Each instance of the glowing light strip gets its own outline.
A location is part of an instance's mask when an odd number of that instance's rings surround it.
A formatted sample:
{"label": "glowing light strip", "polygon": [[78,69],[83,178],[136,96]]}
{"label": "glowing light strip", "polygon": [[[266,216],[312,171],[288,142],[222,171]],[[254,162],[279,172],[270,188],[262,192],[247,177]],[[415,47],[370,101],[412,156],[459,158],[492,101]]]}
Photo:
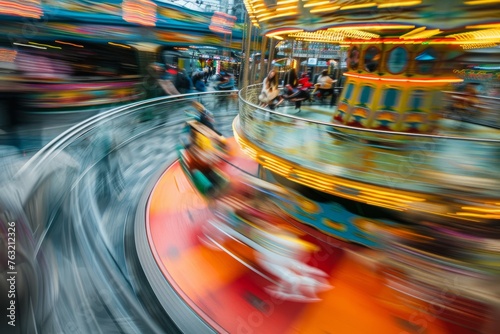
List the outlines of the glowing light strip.
{"label": "glowing light strip", "polygon": [[276,18],[281,17],[292,15],[295,15],[299,13],[296,12],[287,12],[289,13],[279,14],[275,15],[271,17],[265,17],[260,20],[261,21],[265,21]]}
{"label": "glowing light strip", "polygon": [[302,32],[304,31],[301,29],[288,29],[286,30],[282,30],[274,32],[272,32],[265,35],[268,37],[272,37],[276,35],[286,34]]}
{"label": "glowing light strip", "polygon": [[487,29],[468,32],[449,35],[445,37],[454,38],[458,40],[468,40],[475,41],[489,39],[500,39],[500,29],[496,28],[498,29]]}
{"label": "glowing light strip", "polygon": [[372,7],[378,5],[374,2],[371,2],[369,3],[360,4],[352,5],[343,6],[339,9],[342,10],[347,10],[356,9]]}
{"label": "glowing light strip", "polygon": [[328,36],[335,34],[335,35],[342,34],[346,35],[347,37],[354,38],[369,39],[378,38],[381,36],[380,35],[353,28],[349,29],[339,28],[330,28],[324,33]]}
{"label": "glowing light strip", "polygon": [[345,29],[368,30],[377,30],[398,29],[414,29],[415,27],[414,25],[410,25],[392,24],[382,24],[380,25],[367,25],[347,26],[343,26],[338,28]]}
{"label": "glowing light strip", "polygon": [[277,6],[276,11],[283,11],[292,10],[296,9],[296,6],[294,5],[292,6],[278,7]]}
{"label": "glowing light strip", "polygon": [[382,204],[395,207],[398,207],[394,205],[394,201],[393,201],[389,198],[383,199],[379,198],[375,199],[370,195],[372,194],[368,194],[364,195],[360,195],[356,196],[367,201],[369,201],[375,203],[379,203],[377,206]]}
{"label": "glowing light strip", "polygon": [[438,29],[434,29],[432,30],[426,30],[412,35],[407,37],[401,37],[404,39],[423,39],[428,38],[432,36],[436,35],[442,32],[442,31]]}
{"label": "glowing light strip", "polygon": [[[292,173],[301,179],[313,181],[317,185],[319,183],[323,184],[323,189],[332,189],[340,186],[345,188],[349,188],[360,191],[363,194],[378,198],[395,200],[402,203],[411,202],[426,202],[424,198],[406,195],[390,191],[384,191],[364,185],[351,183],[347,180],[343,181],[339,179],[332,180],[330,175],[326,176],[318,175],[317,173],[299,169],[290,164],[287,160],[279,157],[275,158],[270,157],[263,153],[259,155],[258,161],[264,163],[269,162],[274,168],[278,168],[280,174]],[[284,162],[279,162],[280,159]]]}
{"label": "glowing light strip", "polygon": [[293,4],[291,3],[297,4],[298,0],[286,0],[280,1],[278,0],[277,4],[278,6],[288,4]]}
{"label": "glowing light strip", "polygon": [[344,40],[342,39],[338,40],[330,39],[322,39],[304,38],[296,38],[296,40],[301,41],[312,42],[329,43],[337,44],[340,43],[344,43]]}
{"label": "glowing light strip", "polygon": [[332,3],[329,1],[321,1],[319,2],[310,2],[303,5],[304,8],[314,7],[324,5],[328,5]]}
{"label": "glowing light strip", "polygon": [[478,25],[466,26],[466,29],[483,29],[496,28],[500,28],[500,23],[492,23],[490,24],[482,24]]}
{"label": "glowing light strip", "polygon": [[267,12],[262,14],[256,15],[257,19],[259,19],[263,17],[269,16],[275,14],[274,12]]}
{"label": "glowing light strip", "polygon": [[487,4],[500,3],[500,0],[473,0],[469,1],[465,1],[464,4],[467,5],[482,5]]}
{"label": "glowing light strip", "polygon": [[465,50],[473,49],[478,48],[496,47],[500,44],[496,43],[488,42],[481,42],[479,43],[473,43],[461,44],[460,46]]}
{"label": "glowing light strip", "polygon": [[48,47],[46,48],[62,49],[61,47],[55,46],[44,44],[32,42],[29,42],[29,44],[41,46]]}
{"label": "glowing light strip", "polygon": [[380,78],[381,81],[397,81],[413,83],[459,83],[464,81],[463,79],[455,78],[435,79],[396,79]]}
{"label": "glowing light strip", "polygon": [[396,198],[400,201],[407,202],[409,201],[414,202],[422,202],[427,201],[423,198],[406,195],[394,192],[382,190],[376,190],[381,188],[374,187],[370,187],[365,184],[361,185],[357,184],[349,183],[346,181],[342,182],[337,179],[336,184],[344,187],[353,188],[360,190],[364,193],[368,193],[376,197],[381,197],[374,194],[379,194],[386,198]]}
{"label": "glowing light strip", "polygon": [[317,8],[310,10],[310,13],[329,12],[338,10],[341,7],[339,6],[330,6],[332,7]]}
{"label": "glowing light strip", "polygon": [[108,44],[115,46],[117,46],[125,48],[131,48],[130,46],[122,44],[112,42],[108,42]]}
{"label": "glowing light strip", "polygon": [[461,207],[461,209],[466,210],[476,211],[480,212],[491,213],[499,213],[500,215],[500,208],[498,209],[490,209],[478,207],[464,206],[465,207]]}
{"label": "glowing light strip", "polygon": [[80,47],[82,48],[85,46],[72,43],[66,42],[65,42],[57,40],[55,42],[57,43],[69,45],[76,47]]}
{"label": "glowing light strip", "polygon": [[345,73],[342,75],[349,77],[358,78],[367,80],[378,81],[390,81],[397,82],[420,83],[456,83],[463,82],[463,79],[457,78],[452,78],[434,79],[428,78],[430,79],[407,79],[389,78],[385,78],[381,77],[364,75],[360,75],[349,73]]}
{"label": "glowing light strip", "polygon": [[13,45],[15,45],[29,47],[40,49],[46,49],[48,48],[44,47],[33,45],[18,43],[13,43]]}
{"label": "glowing light strip", "polygon": [[294,174],[301,178],[306,179],[313,181],[316,181],[321,184],[328,188],[332,188],[335,186],[334,185],[331,180],[327,178],[321,177],[308,172],[298,170],[294,170]]}
{"label": "glowing light strip", "polygon": [[457,212],[456,215],[459,216],[469,217],[487,219],[500,219],[500,215],[488,214],[479,214],[463,212]]}
{"label": "glowing light strip", "polygon": [[[278,159],[269,159],[268,156],[262,155],[263,159],[256,158],[263,166],[263,167],[289,179],[297,183],[303,184],[315,189],[319,189],[332,194],[341,194],[342,197],[350,198],[359,201],[361,197],[373,204],[382,205],[386,203],[394,203],[394,197],[401,197],[397,204],[406,208],[408,207],[408,202],[422,202],[426,199],[412,196],[407,196],[393,192],[383,191],[379,191],[374,188],[370,188],[348,183],[348,182],[335,181],[327,177],[322,177],[315,173],[310,173],[306,171],[302,171],[292,166],[281,163],[275,163]],[[360,191],[360,196],[355,196],[349,195],[337,190],[339,187],[344,188],[349,188],[355,190]],[[241,143],[244,139],[238,136],[238,141]]]}
{"label": "glowing light strip", "polygon": [[417,28],[405,34],[400,36],[399,38],[402,39],[408,37],[412,35],[420,32],[425,30],[427,28],[425,27],[421,27]]}
{"label": "glowing light strip", "polygon": [[420,202],[425,201],[421,198],[420,198],[412,196],[393,194],[389,192],[385,191],[378,191],[370,188],[364,187],[359,187],[359,189],[363,191],[363,193],[370,191],[369,192],[371,197],[387,199],[387,198],[391,198],[391,199],[393,203],[395,199],[396,200],[403,203],[404,202],[416,202],[414,201]]}
{"label": "glowing light strip", "polygon": [[305,32],[290,34],[289,37],[292,37],[298,40],[323,42],[327,43],[342,42],[347,38],[360,39],[368,40],[377,39],[380,37],[379,35],[360,30],[350,29],[334,28],[326,30],[322,30],[314,32]]}
{"label": "glowing light strip", "polygon": [[369,201],[366,201],[366,204],[382,207],[394,210],[400,211],[404,211],[406,210],[393,206],[389,205],[385,205]]}
{"label": "glowing light strip", "polygon": [[416,5],[421,4],[422,1],[420,0],[416,0],[414,1],[410,1],[392,2],[387,2],[382,4],[378,4],[378,8],[400,7],[412,6]]}
{"label": "glowing light strip", "polygon": [[[295,165],[280,157],[273,158],[267,155],[264,150],[255,149],[257,157],[256,161],[261,162],[263,167],[285,177],[291,181],[324,191],[328,193],[338,195],[342,197],[364,202],[379,206],[390,207],[399,210],[408,209],[408,204],[416,202],[425,202],[426,198],[404,195],[401,192],[376,190],[380,187],[370,187],[345,180],[345,181],[332,176],[323,176],[315,172],[310,172],[299,166],[295,167]],[[240,136],[235,128],[233,122],[233,128],[237,141],[244,151],[255,144],[248,143],[245,137]],[[350,195],[338,190],[339,187],[352,189],[362,192],[357,196]]]}

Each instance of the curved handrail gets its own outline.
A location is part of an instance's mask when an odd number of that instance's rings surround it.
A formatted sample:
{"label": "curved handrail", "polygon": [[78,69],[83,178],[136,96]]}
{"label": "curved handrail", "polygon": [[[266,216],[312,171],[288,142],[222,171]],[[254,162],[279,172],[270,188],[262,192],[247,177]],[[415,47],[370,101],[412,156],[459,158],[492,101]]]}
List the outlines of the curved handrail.
{"label": "curved handrail", "polygon": [[242,89],[238,93],[239,98],[243,103],[263,112],[278,115],[284,117],[309,123],[331,127],[335,129],[345,129],[353,132],[368,133],[392,136],[403,136],[411,138],[426,138],[445,139],[469,141],[485,142],[500,143],[500,139],[483,138],[479,138],[460,136],[441,135],[429,133],[413,133],[393,131],[379,130],[364,128],[354,127],[342,124],[327,122],[295,116],[296,115],[287,114],[278,112],[278,111],[259,106],[256,104],[247,100],[243,97],[244,93],[246,95],[248,90],[263,86],[260,84],[255,84]]}
{"label": "curved handrail", "polygon": [[383,131],[359,128],[303,117],[261,107],[257,105],[261,84],[245,87],[239,92],[240,106],[240,114],[239,128],[245,138],[264,151],[286,159],[291,162],[314,171],[389,188],[429,193],[441,192],[445,190],[484,197],[499,198],[500,176],[490,172],[500,163],[498,151],[500,142],[500,131],[491,133],[479,128],[474,132],[478,136],[468,135],[459,129],[452,133],[430,134]]}
{"label": "curved handrail", "polygon": [[88,130],[93,126],[104,120],[109,120],[123,113],[131,113],[142,107],[151,106],[168,101],[190,101],[196,98],[201,98],[204,96],[220,95],[225,96],[239,92],[236,90],[227,90],[229,91],[206,92],[186,94],[178,96],[171,96],[159,97],[140,101],[117,107],[100,114],[98,114],[84,121],[73,126],[59,135],[38,151],[18,172],[15,176],[18,176],[25,172],[41,165],[44,161],[44,156],[48,156],[50,153],[55,152],[58,148],[62,147],[64,143],[78,135]]}
{"label": "curved handrail", "polygon": [[[136,223],[117,219],[117,215],[127,216],[127,210],[145,215],[145,207],[136,207],[142,202],[134,196],[143,195],[145,185],[166,162],[172,162],[175,156],[175,144],[184,123],[190,117],[182,110],[191,106],[189,102],[201,100],[210,109],[211,104],[215,106],[214,115],[229,125],[236,114],[238,100],[225,98],[237,92],[233,90],[156,98],[118,107],[92,117],[72,127],[51,141],[31,158],[17,173],[14,182],[28,194],[22,198],[29,198],[29,202],[22,203],[27,217],[35,217],[33,226],[28,226],[32,222],[25,223],[37,255],[29,258],[50,257],[52,247],[63,253],[82,252],[83,263],[92,263],[98,267],[95,280],[103,279],[107,283],[100,286],[117,304],[113,304],[116,309],[136,312],[129,328],[134,328],[149,320],[141,306],[133,305],[136,299],[133,294],[140,290],[142,294],[148,288],[132,289],[131,284],[145,284],[131,274],[128,265],[121,267],[128,259],[124,259],[121,251],[133,252],[127,242],[118,243],[125,233],[119,228]],[[169,298],[178,298],[172,307],[183,310],[182,314],[173,320],[181,327],[211,330],[201,317],[189,308],[164,279],[159,269],[150,261],[147,266],[141,263],[133,265],[149,271],[148,277],[155,277],[149,283],[154,291],[168,291]],[[70,296],[65,296],[53,313],[53,318],[66,317],[64,301],[87,297],[82,289]],[[140,186],[126,188],[127,204],[109,213],[110,209],[119,206],[106,205],[111,201],[118,202],[125,191],[119,180]],[[58,269],[81,280],[79,268],[70,262],[59,264]],[[157,319],[163,319],[168,326],[166,312],[171,316],[172,309],[163,310],[153,299],[148,299],[148,303],[156,307]],[[79,232],[66,233],[76,240],[62,242],[58,233],[49,233],[52,229],[57,230],[74,229]],[[153,145],[141,152],[135,152],[134,142]],[[160,332],[156,323],[151,322],[143,329],[153,332]],[[112,286],[114,282],[122,295],[116,296],[106,289]],[[128,180],[123,171],[130,167],[134,169],[141,168],[141,173],[128,173]],[[58,281],[71,291],[79,289],[69,286],[75,281],[69,278],[68,282]],[[155,157],[148,160],[148,167],[144,171],[143,158],[149,153]],[[152,256],[148,247],[133,250],[137,252],[144,251],[143,257]],[[11,202],[22,202],[21,198],[13,194]],[[71,321],[82,322],[77,315],[72,315]],[[65,249],[74,242],[80,247]],[[35,210],[47,210],[43,216]],[[38,311],[39,305],[32,305],[34,312]],[[84,288],[93,289],[92,281]],[[47,260],[57,262],[59,258],[53,257]],[[22,239],[18,245],[19,249],[25,243]],[[154,117],[144,118],[150,113],[154,113]],[[45,326],[40,319],[39,326]],[[91,273],[92,267],[85,270]],[[89,327],[82,327],[87,332]],[[99,249],[93,247],[99,245]]]}

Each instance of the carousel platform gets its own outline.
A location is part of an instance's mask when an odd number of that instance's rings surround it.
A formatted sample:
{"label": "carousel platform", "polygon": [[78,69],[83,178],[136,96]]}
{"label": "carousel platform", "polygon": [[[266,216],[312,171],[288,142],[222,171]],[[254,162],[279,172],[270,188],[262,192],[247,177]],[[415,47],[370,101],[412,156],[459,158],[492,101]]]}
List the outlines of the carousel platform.
{"label": "carousel platform", "polygon": [[[406,304],[397,302],[394,295],[377,273],[375,264],[377,259],[372,250],[327,236],[306,225],[295,225],[291,228],[299,231],[300,238],[316,245],[318,250],[306,263],[325,273],[329,288],[316,294],[315,300],[302,301],[282,299],[268,292],[274,280],[252,260],[256,250],[237,240],[217,246],[209,245],[203,237],[203,228],[213,215],[207,200],[202,197],[184,173],[178,161],[170,166],[158,180],[150,196],[147,209],[146,228],[151,252],[164,277],[186,304],[200,316],[214,331],[224,333],[393,333],[426,331],[424,333],[474,333],[474,329],[467,329],[426,313],[418,313],[421,320],[432,317],[433,321],[415,322],[415,309]],[[231,164],[250,174],[257,174],[259,166],[253,161],[248,159],[231,139],[234,154],[225,172],[231,176],[239,172]]]}

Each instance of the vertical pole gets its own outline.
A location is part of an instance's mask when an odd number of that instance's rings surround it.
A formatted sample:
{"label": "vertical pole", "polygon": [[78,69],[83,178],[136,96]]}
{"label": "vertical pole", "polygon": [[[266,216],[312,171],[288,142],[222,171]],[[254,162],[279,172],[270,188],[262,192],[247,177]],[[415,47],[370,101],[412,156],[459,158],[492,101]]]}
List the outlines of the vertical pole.
{"label": "vertical pole", "polygon": [[248,14],[245,15],[246,27],[246,38],[244,41],[245,46],[243,56],[244,54],[244,60],[243,77],[242,88],[244,88],[248,86],[248,77],[250,70],[250,60],[251,52],[252,30],[252,25],[250,20]]}
{"label": "vertical pole", "polygon": [[[265,75],[266,66],[265,65],[265,61],[266,57],[265,57],[267,42],[268,38],[265,36],[262,37],[261,50],[261,58],[259,76],[259,81],[262,81]],[[268,62],[272,61],[270,60],[272,59],[268,59]]]}
{"label": "vertical pole", "polygon": [[275,39],[271,38],[269,44],[269,60],[271,61],[268,61],[267,73],[269,73],[273,67],[272,62],[272,61],[275,57],[275,53],[276,41]]}

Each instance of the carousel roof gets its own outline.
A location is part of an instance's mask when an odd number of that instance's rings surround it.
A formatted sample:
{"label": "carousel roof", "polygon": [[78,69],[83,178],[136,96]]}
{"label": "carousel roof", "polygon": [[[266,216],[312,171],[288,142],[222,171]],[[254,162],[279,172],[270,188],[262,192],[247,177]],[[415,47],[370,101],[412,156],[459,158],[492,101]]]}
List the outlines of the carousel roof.
{"label": "carousel roof", "polygon": [[365,42],[370,43],[377,41],[385,43],[400,44],[420,43],[424,41],[443,44],[459,44],[465,49],[492,47],[500,45],[500,0],[408,0],[398,1],[374,0],[244,0],[252,23],[262,29],[266,36],[278,39],[292,39],[306,41],[344,44]]}

